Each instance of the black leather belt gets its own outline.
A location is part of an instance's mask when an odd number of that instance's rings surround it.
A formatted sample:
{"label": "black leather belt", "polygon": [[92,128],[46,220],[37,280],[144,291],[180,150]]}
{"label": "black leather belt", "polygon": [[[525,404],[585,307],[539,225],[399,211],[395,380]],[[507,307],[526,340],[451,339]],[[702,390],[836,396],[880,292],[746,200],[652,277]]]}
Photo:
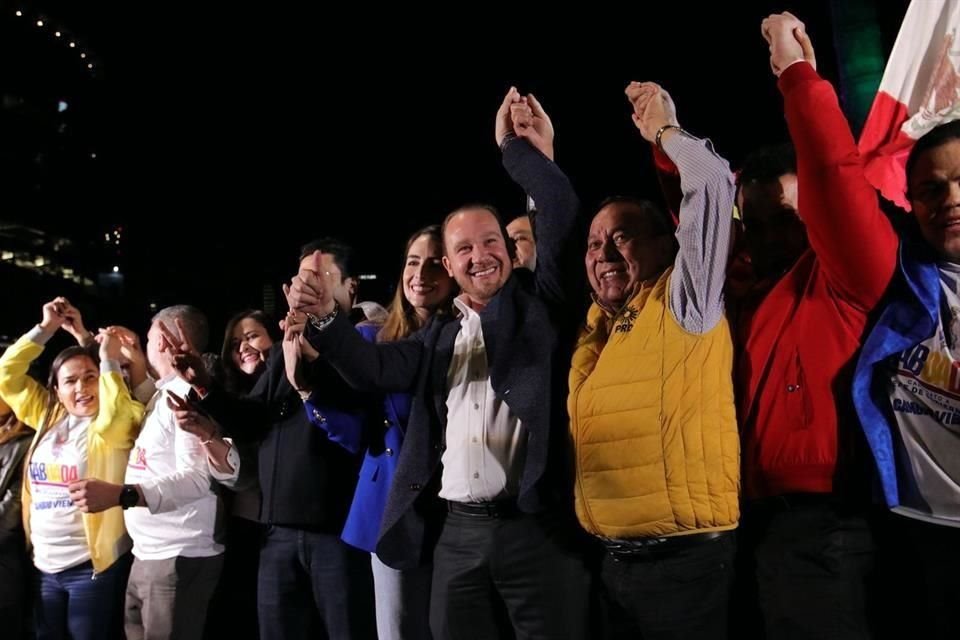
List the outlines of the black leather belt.
{"label": "black leather belt", "polygon": [[472,517],[485,518],[501,518],[513,516],[520,513],[515,500],[502,500],[500,501],[466,503],[447,501],[447,511],[451,513]]}
{"label": "black leather belt", "polygon": [[710,532],[652,538],[626,539],[601,539],[607,552],[616,558],[637,558],[648,557],[652,555],[667,554],[717,540],[732,534],[732,531],[712,531]]}

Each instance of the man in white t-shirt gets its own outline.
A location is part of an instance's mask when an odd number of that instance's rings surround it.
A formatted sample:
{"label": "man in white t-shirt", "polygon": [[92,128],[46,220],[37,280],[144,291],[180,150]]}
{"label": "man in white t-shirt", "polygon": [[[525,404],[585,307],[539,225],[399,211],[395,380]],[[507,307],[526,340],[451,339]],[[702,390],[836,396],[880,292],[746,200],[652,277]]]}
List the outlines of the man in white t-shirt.
{"label": "man in white t-shirt", "polygon": [[146,418],[129,457],[124,486],[98,482],[86,486],[86,500],[93,511],[120,505],[125,511],[125,523],[133,543],[134,560],[126,592],[125,629],[128,640],[178,638],[200,640],[203,636],[207,608],[220,576],[224,549],[215,539],[218,499],[214,489],[215,481],[230,486],[239,474],[239,458],[232,449],[228,459],[230,470],[225,474],[208,464],[204,443],[196,436],[178,427],[174,411],[166,400],[170,393],[185,399],[191,386],[179,377],[164,346],[166,341],[161,325],[197,348],[204,349],[208,338],[208,325],[205,316],[193,307],[182,305],[163,309],[154,316],[148,333],[147,358],[158,379],[138,387],[134,394],[147,406]]}
{"label": "man in white t-shirt", "polygon": [[898,616],[891,623],[891,637],[955,638],[960,620],[960,590],[956,587],[960,567],[960,395],[960,173],[960,119],[938,125],[915,142],[905,164],[907,193],[913,214],[902,227],[896,275],[875,315],[875,324],[864,341],[853,379],[853,400],[874,459],[879,483],[887,506],[899,517],[888,520],[888,539],[896,542],[896,554],[891,563],[893,579],[906,587],[897,591]]}

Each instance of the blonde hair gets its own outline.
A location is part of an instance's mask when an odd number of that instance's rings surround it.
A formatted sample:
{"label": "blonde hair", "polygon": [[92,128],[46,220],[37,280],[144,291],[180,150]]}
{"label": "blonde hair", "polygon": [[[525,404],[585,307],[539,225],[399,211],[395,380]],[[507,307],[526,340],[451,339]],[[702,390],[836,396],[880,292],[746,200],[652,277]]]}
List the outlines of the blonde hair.
{"label": "blonde hair", "polygon": [[[403,339],[421,328],[424,323],[406,298],[403,285],[403,268],[412,245],[420,237],[427,236],[442,246],[442,234],[440,225],[430,225],[419,230],[410,236],[406,244],[401,265],[401,273],[395,293],[389,307],[387,317],[377,335],[377,342],[388,342]],[[451,312],[453,294],[447,300],[443,301],[434,314],[447,314]]]}

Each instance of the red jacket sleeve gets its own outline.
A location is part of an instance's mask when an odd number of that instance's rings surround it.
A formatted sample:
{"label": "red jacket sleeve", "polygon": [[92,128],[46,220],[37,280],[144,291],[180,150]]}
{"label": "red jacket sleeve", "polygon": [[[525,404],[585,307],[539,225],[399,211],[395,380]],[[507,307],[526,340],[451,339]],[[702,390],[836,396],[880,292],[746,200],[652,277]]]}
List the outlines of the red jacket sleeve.
{"label": "red jacket sleeve", "polygon": [[877,193],[864,176],[863,165],[852,134],[830,83],[822,79],[807,62],[799,62],[789,67],[781,74],[778,84],[784,98],[787,123],[796,152],[798,169],[798,209],[807,229],[809,241],[831,285],[848,301],[864,311],[869,311],[879,302],[893,275],[896,266],[898,239],[889,221],[880,208]]}

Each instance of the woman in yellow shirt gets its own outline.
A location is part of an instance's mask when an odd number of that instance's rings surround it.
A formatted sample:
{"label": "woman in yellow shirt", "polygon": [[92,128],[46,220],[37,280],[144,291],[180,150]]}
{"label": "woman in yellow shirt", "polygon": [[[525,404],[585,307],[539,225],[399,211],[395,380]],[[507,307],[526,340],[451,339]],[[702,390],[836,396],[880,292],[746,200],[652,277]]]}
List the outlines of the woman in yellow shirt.
{"label": "woman in yellow shirt", "polygon": [[22,494],[24,526],[39,576],[35,597],[36,639],[71,637],[77,639],[111,637],[112,630],[120,628],[123,588],[129,564],[130,541],[126,534],[121,509],[113,508],[98,514],[82,513],[70,498],[69,485],[87,477],[123,484],[128,454],[143,416],[143,406],[132,399],[120,371],[121,341],[115,330],[102,331],[95,339],[99,346],[99,364],[96,352],[80,346],[68,347],[53,360],[46,388],[27,375],[29,364],[42,353],[44,344],[66,323],[71,330],[80,314],[62,297],[43,305],[43,321],[18,340],[0,358],[0,396],[23,422],[37,427],[26,461]]}

